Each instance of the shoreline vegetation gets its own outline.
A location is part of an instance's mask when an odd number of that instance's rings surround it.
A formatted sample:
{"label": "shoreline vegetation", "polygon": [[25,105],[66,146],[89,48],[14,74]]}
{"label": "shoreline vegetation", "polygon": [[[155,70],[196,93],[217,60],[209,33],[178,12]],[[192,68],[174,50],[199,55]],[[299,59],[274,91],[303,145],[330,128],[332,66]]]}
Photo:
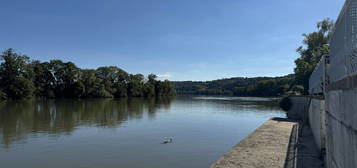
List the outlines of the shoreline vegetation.
{"label": "shoreline vegetation", "polygon": [[0,99],[22,99],[34,97],[41,98],[111,98],[134,97],[171,97],[176,95],[174,86],[168,80],[162,81],[156,80],[157,75],[151,74],[146,77],[141,74],[130,74],[115,66],[100,67],[96,69],[81,69],[71,62],[64,62],[60,60],[52,60],[48,62],[42,62],[35,60],[30,60],[29,56],[18,54],[12,49],[7,49],[1,54],[0,75]]}
{"label": "shoreline vegetation", "polygon": [[309,86],[309,79],[313,71],[323,55],[330,53],[329,39],[333,29],[334,21],[328,18],[327,18],[316,24],[317,31],[303,35],[302,46],[297,47],[296,51],[300,56],[295,61],[294,73],[280,77],[259,77],[247,78],[241,77],[200,82],[198,81],[179,81],[173,82],[174,85],[178,94],[209,95],[220,95],[243,96],[271,97],[293,95],[304,95],[308,94]]}
{"label": "shoreline vegetation", "polygon": [[303,35],[303,45],[298,47],[296,50],[300,57],[295,60],[295,64],[294,73],[280,77],[256,77],[248,78],[240,77],[208,81],[160,81],[156,80],[156,75],[152,74],[145,77],[141,74],[129,74],[123,70],[114,66],[100,67],[96,69],[81,69],[71,62],[63,62],[60,60],[52,60],[49,62],[31,61],[29,57],[15,53],[12,49],[5,50],[2,55],[2,62],[0,66],[0,99],[19,99],[33,97],[56,98],[97,98],[130,97],[162,97],[173,96],[177,94],[204,95],[221,95],[238,96],[273,97],[291,95],[304,95],[308,94],[310,76],[322,56],[330,52],[329,42],[329,38],[334,26],[334,22],[328,18],[316,24],[317,31]]}
{"label": "shoreline vegetation", "polygon": [[205,95],[225,95],[229,96],[254,97],[274,97],[281,96],[287,93],[291,94],[295,93],[297,94],[303,92],[303,88],[300,86],[294,86],[294,73],[286,76],[280,77],[261,77],[247,78],[241,77],[201,82],[192,81],[172,82],[176,89],[177,94]]}

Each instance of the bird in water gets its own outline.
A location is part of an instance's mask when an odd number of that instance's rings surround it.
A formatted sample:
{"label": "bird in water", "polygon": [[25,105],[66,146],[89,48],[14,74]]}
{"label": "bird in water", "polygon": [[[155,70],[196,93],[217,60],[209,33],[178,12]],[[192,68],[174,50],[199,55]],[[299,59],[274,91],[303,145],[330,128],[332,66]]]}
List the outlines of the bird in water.
{"label": "bird in water", "polygon": [[162,142],[161,143],[161,144],[165,144],[172,143],[172,138],[166,138],[166,140]]}

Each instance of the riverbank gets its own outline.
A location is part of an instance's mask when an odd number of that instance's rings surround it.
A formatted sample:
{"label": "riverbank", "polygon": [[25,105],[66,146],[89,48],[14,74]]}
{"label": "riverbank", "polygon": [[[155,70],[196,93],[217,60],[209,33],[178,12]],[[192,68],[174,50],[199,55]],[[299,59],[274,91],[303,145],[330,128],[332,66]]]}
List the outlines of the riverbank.
{"label": "riverbank", "polygon": [[323,165],[318,148],[315,143],[311,128],[307,125],[300,121],[280,118],[274,118],[269,120],[242,141],[211,166],[211,168],[290,168],[322,168]]}
{"label": "riverbank", "polygon": [[291,137],[293,130],[297,127],[298,123],[285,119],[277,118],[273,118],[265,123],[251,134],[234,147],[226,154],[220,159],[211,166],[211,168],[248,168],[265,167],[284,168],[285,161],[288,156],[288,152]]}

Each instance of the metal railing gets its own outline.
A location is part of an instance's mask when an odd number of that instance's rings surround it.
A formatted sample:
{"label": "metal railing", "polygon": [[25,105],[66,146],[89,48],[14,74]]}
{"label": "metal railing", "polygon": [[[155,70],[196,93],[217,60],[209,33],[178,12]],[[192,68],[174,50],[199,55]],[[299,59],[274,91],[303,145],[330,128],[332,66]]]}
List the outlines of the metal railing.
{"label": "metal railing", "polygon": [[357,74],[357,0],[346,0],[343,8],[336,22],[330,38],[330,54],[326,57],[322,57],[319,63],[318,63],[309,80],[309,94],[319,94],[324,92],[324,88],[328,83],[332,83],[351,75]]}
{"label": "metal railing", "polygon": [[325,74],[326,60],[325,62],[326,55],[323,55],[318,64],[316,66],[313,72],[310,77],[309,82],[309,92],[311,95],[316,94],[321,94],[324,92],[325,80]]}
{"label": "metal railing", "polygon": [[330,82],[334,82],[353,74],[357,72],[357,0],[346,0],[344,7],[341,12],[337,21],[336,22],[330,41],[330,46],[331,50],[330,55],[330,65],[328,69],[327,68],[327,73],[329,77]]}

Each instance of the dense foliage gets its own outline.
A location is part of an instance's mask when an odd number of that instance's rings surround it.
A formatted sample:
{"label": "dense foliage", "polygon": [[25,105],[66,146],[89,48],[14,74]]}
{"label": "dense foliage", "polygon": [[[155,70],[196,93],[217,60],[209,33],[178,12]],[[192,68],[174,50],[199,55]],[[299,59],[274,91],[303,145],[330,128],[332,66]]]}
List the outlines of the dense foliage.
{"label": "dense foliage", "polygon": [[32,61],[29,57],[15,53],[12,49],[6,49],[1,56],[2,61],[0,65],[0,99],[17,99],[34,97],[53,98],[101,98],[124,97],[151,97],[174,96],[175,90],[172,84],[168,81],[160,81],[156,80],[156,75],[151,74],[146,78],[141,74],[129,74],[123,70],[115,66],[103,67],[96,69],[81,69],[71,62],[63,62],[60,60],[52,60],[48,62]]}
{"label": "dense foliage", "polygon": [[285,111],[289,111],[291,109],[292,105],[291,99],[289,97],[285,97],[281,99],[279,103],[280,107]]}
{"label": "dense foliage", "polygon": [[301,56],[295,60],[296,67],[294,69],[296,77],[296,84],[303,86],[304,90],[304,94],[307,94],[309,85],[309,79],[311,75],[317,64],[323,55],[330,53],[329,41],[330,35],[334,25],[333,21],[329,19],[325,19],[317,24],[318,31],[307,34],[303,34],[304,38],[303,42],[303,46],[301,46],[296,50]]}
{"label": "dense foliage", "polygon": [[235,78],[225,79],[203,82],[194,82],[190,81],[178,82],[173,82],[176,88],[177,93],[182,94],[192,94],[215,95],[224,95],[247,96],[279,96],[284,94],[290,91],[294,91],[293,83],[294,81],[294,75],[289,75],[282,77],[266,77],[244,78]]}

